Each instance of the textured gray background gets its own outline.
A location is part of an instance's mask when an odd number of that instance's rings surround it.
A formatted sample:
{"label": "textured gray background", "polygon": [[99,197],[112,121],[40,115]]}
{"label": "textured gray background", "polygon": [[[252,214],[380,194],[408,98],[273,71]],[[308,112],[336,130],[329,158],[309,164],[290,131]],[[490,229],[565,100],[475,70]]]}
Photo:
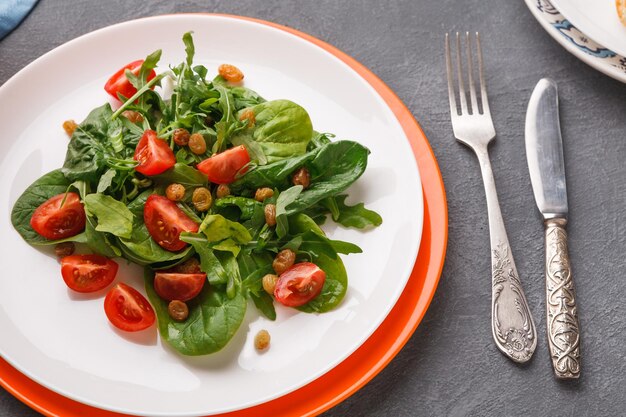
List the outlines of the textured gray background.
{"label": "textured gray background", "polygon": [[[129,19],[166,13],[203,11],[239,14],[270,20],[307,32],[338,47],[374,71],[400,96],[424,128],[440,164],[447,191],[450,224],[448,252],[442,279],[429,311],[413,337],[389,366],[356,394],[326,413],[325,417],[356,416],[575,415],[579,416],[622,415],[626,412],[625,387],[626,305],[624,301],[624,197],[626,189],[626,142],[626,86],[598,73],[569,54],[545,33],[521,1],[478,0],[399,1],[395,2],[365,1],[178,1],[166,0],[138,2],[87,0],[66,1],[43,0],[19,28],[0,42],[0,84],[42,54],[84,33]],[[475,156],[453,140],[449,118],[442,51],[444,31],[477,30],[482,34],[490,102],[499,139],[490,149],[502,208],[519,272],[540,334],[535,358],[525,367],[516,366],[501,355],[492,342],[489,323],[490,305],[488,231],[483,189]],[[543,276],[543,230],[535,207],[526,166],[523,131],[526,103],[536,82],[547,75],[559,83],[571,217],[570,248],[577,287],[582,334],[583,372],[579,382],[565,383],[554,380],[546,347]],[[35,416],[39,415],[0,389],[0,416]]]}

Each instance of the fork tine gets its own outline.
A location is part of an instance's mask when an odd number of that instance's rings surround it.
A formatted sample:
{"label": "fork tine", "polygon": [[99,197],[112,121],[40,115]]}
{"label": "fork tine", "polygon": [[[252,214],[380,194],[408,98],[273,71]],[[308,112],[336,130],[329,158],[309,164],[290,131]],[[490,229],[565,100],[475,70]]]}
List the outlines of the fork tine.
{"label": "fork tine", "polygon": [[461,48],[460,37],[459,33],[457,31],[456,36],[456,44],[457,52],[456,50],[457,66],[457,72],[459,87],[459,95],[461,107],[461,114],[468,114],[467,102],[466,97],[464,84],[462,70]]}
{"label": "fork tine", "polygon": [[479,114],[479,110],[477,100],[475,85],[473,78],[473,62],[472,55],[471,40],[470,33],[466,31],[466,46],[467,54],[468,76],[468,82],[470,91],[471,107],[471,114]]}
{"label": "fork tine", "polygon": [[476,32],[477,55],[478,61],[479,70],[479,74],[481,93],[481,97],[483,110],[483,114],[490,115],[490,111],[488,101],[486,88],[486,84],[484,79],[483,66],[482,53],[481,49],[480,36],[478,32]]}
{"label": "fork tine", "polygon": [[451,60],[450,47],[449,35],[447,32],[445,35],[445,50],[446,60],[447,80],[448,84],[449,100],[451,115],[458,115],[457,105],[455,96],[453,80],[452,71],[452,64]]}

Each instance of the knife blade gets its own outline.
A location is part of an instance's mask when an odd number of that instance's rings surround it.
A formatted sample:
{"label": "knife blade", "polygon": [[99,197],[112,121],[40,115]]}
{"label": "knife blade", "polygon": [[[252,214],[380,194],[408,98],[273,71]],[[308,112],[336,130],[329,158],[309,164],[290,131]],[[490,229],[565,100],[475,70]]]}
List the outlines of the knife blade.
{"label": "knife blade", "polygon": [[548,343],[555,375],[559,378],[565,379],[578,378],[580,374],[580,328],[578,319],[574,286],[568,250],[566,226],[568,213],[568,207],[563,149],[559,118],[557,85],[552,79],[541,79],[536,86],[530,98],[526,115],[525,138],[527,158],[533,192],[537,206],[544,219],[545,231],[545,264],[547,323]]}

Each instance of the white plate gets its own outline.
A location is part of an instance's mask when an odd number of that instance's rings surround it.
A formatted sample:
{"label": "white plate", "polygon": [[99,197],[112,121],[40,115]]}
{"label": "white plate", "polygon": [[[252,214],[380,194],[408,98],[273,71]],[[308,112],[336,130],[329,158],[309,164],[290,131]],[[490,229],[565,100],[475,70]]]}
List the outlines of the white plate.
{"label": "white plate", "polygon": [[549,0],[524,0],[527,6],[534,16],[545,30],[551,36],[568,51],[581,60],[597,70],[619,81],[626,83],[626,57],[615,52],[589,38],[586,34],[582,32],[555,8]]}
{"label": "white plate", "polygon": [[626,56],[626,26],[621,23],[618,17],[615,2],[615,0],[551,0],[552,4],[556,7],[561,14],[583,33],[598,43],[622,56]]}
{"label": "white plate", "polygon": [[[416,162],[401,125],[372,87],[339,59],[303,39],[265,25],[227,17],[204,15],[176,15],[143,19],[105,28],[71,41],[36,60],[0,88],[0,124],[3,130],[0,152],[1,234],[4,240],[0,260],[4,272],[0,282],[0,355],[15,367],[39,383],[70,398],[99,408],[137,415],[164,416],[198,416],[236,410],[265,402],[299,388],[334,367],[360,346],[385,318],[404,288],[416,258],[420,240],[423,214],[422,190]],[[366,233],[325,225],[331,237],[358,243],[365,253],[344,257],[349,277],[349,290],[343,303],[330,314],[311,315],[280,307],[275,323],[258,316],[252,304],[237,335],[224,350],[211,356],[190,358],[177,354],[158,339],[155,328],[139,334],[123,334],[110,326],[104,314],[102,297],[79,297],[67,289],[61,279],[59,264],[50,251],[40,251],[26,244],[9,224],[10,210],[20,194],[35,178],[62,165],[68,139],[60,126],[65,119],[81,120],[90,110],[108,99],[102,87],[108,76],[123,65],[160,48],[164,50],[161,67],[184,60],[183,32],[194,30],[196,61],[213,70],[222,62],[238,65],[246,74],[246,85],[269,99],[290,98],[309,110],[315,129],[336,133],[338,138],[356,139],[371,149],[368,171],[349,189],[350,201],[362,201],[382,215],[384,224]],[[268,352],[259,355],[253,348],[253,336],[261,327],[269,330],[273,342]],[[141,269],[131,266],[120,269],[119,278],[142,290]]]}

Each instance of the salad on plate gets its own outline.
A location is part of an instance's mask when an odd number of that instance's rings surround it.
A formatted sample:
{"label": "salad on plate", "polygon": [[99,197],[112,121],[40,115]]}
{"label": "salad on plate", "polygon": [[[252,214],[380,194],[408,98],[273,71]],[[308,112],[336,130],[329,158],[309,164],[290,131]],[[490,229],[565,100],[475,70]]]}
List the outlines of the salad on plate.
{"label": "salad on plate", "polygon": [[[183,355],[205,355],[221,350],[240,328],[250,299],[259,311],[270,320],[276,320],[275,303],[307,313],[327,313],[342,302],[349,282],[340,254],[360,253],[356,244],[330,239],[320,227],[329,218],[345,227],[366,228],[381,225],[381,216],[360,204],[348,205],[345,192],[366,170],[369,150],[355,141],[335,140],[332,134],[315,132],[307,110],[287,99],[267,100],[243,85],[244,73],[233,65],[221,64],[217,76],[209,80],[207,67],[193,64],[195,50],[191,32],[183,36],[186,54],[184,62],[156,74],[161,50],[123,67],[108,80],[104,88],[115,100],[92,110],[80,125],[68,119],[63,126],[70,136],[64,166],[40,177],[22,193],[13,207],[11,220],[18,233],[31,245],[54,245],[61,262],[61,276],[68,287],[77,292],[98,292],[109,288],[104,300],[105,313],[112,324],[124,331],[140,331],[157,323],[162,338]],[[120,280],[113,286],[118,270],[117,257],[144,266],[146,299],[140,292]],[[86,253],[74,253],[77,244]]]}

